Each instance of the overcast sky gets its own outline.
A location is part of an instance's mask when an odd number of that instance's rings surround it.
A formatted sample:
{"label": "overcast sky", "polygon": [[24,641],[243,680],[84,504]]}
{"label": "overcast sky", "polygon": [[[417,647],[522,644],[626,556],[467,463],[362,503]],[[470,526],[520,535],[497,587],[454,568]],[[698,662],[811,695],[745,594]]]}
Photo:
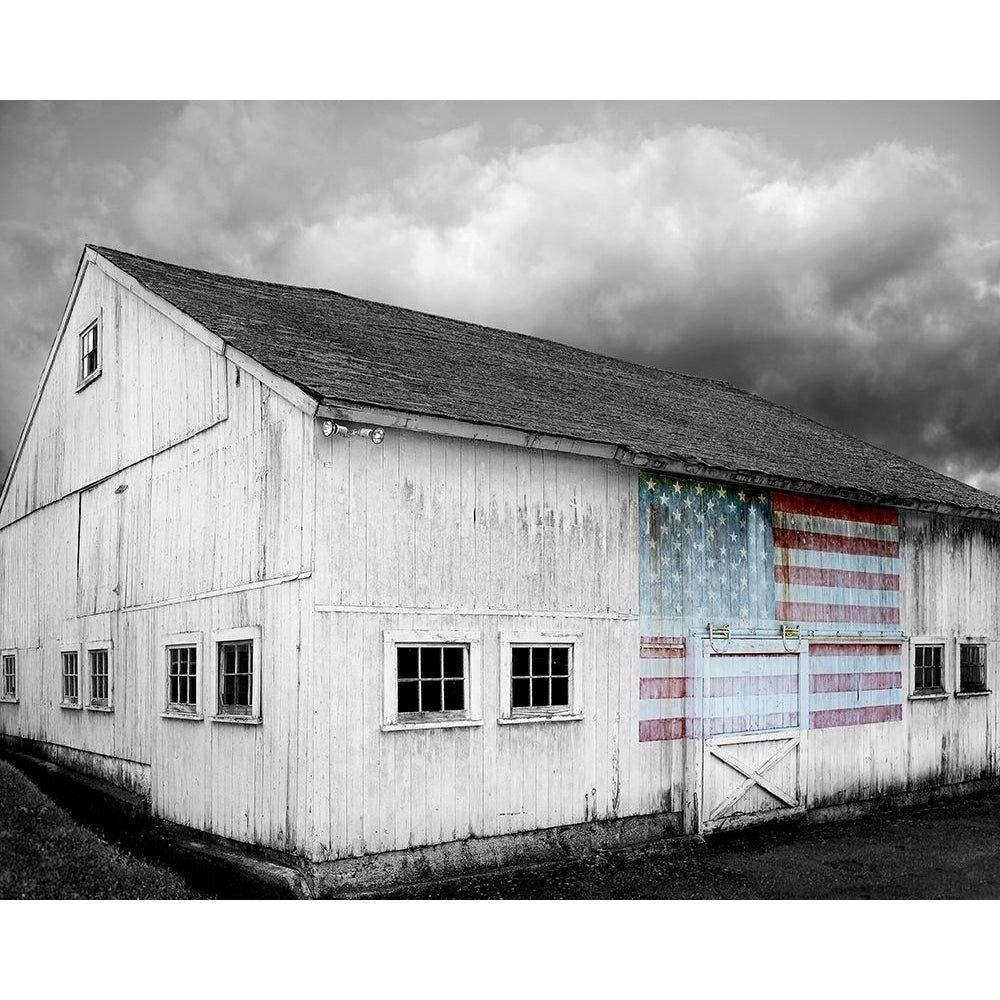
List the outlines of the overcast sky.
{"label": "overcast sky", "polygon": [[545,103],[0,104],[0,473],[7,468],[86,241],[179,263],[268,280],[323,287],[550,338],[662,367],[724,379],[985,489],[1000,489],[1000,104],[756,103],[549,104]]}

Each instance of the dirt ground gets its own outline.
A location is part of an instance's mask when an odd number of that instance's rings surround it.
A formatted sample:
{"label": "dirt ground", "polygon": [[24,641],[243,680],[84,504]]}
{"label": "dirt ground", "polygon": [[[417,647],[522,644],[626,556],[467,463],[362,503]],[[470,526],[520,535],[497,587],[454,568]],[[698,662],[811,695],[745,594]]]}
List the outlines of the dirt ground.
{"label": "dirt ground", "polygon": [[925,899],[1000,899],[1000,792],[996,792],[829,824],[796,824],[708,838],[704,845],[678,851],[652,851],[609,854],[578,862],[535,867],[457,879],[389,892],[381,898],[438,899]]}
{"label": "dirt ground", "polygon": [[[420,899],[1000,899],[1000,793],[996,792],[892,811],[848,821],[823,824],[790,823],[709,838],[704,842],[671,842],[578,860],[455,878],[381,893],[375,898]],[[72,783],[58,782],[35,768],[30,776],[74,818],[132,856],[174,871],[192,894],[224,899],[289,898],[288,890],[247,877],[246,873],[180,852],[155,824],[130,821],[88,807],[89,797]],[[11,803],[0,796],[0,811]]]}

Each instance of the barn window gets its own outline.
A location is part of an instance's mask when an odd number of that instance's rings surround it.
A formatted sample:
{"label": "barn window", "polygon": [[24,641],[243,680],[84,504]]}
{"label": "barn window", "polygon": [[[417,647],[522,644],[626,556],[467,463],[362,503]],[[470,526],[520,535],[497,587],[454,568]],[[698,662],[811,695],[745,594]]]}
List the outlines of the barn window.
{"label": "barn window", "polygon": [[[216,710],[215,717],[217,721],[260,722],[260,688],[259,629],[240,629],[215,634],[216,662]],[[197,691],[192,692],[190,678],[187,685],[187,696],[197,698]]]}
{"label": "barn window", "polygon": [[384,725],[390,728],[476,724],[480,716],[478,709],[478,638],[454,634],[412,633],[386,633]]}
{"label": "barn window", "polygon": [[579,687],[574,676],[579,634],[539,633],[521,633],[501,634],[501,722],[580,718]]}
{"label": "barn window", "polygon": [[87,649],[89,690],[88,707],[94,709],[110,709],[111,703],[110,652],[107,647]]}
{"label": "barn window", "polygon": [[436,645],[399,645],[396,650],[397,668],[397,709],[399,717],[455,713],[464,716],[467,705],[468,646],[459,644]]}
{"label": "barn window", "polygon": [[197,646],[174,646],[168,648],[168,685],[167,704],[168,710],[183,713],[195,713],[197,709],[198,684],[197,679]]}
{"label": "barn window", "polygon": [[570,661],[571,646],[538,646],[516,645],[511,649],[511,704],[514,712],[543,712],[569,710]]}
{"label": "barn window", "polygon": [[959,665],[960,673],[959,693],[985,693],[987,689],[986,664],[986,645],[982,643],[959,643]]}
{"label": "barn window", "polygon": [[79,365],[78,390],[95,379],[101,374],[100,359],[100,323],[99,318],[87,326],[79,335]]}
{"label": "barn window", "polygon": [[61,655],[62,670],[61,703],[64,707],[80,707],[79,674],[79,653],[75,651],[63,651]]}
{"label": "barn window", "polygon": [[251,715],[253,700],[253,645],[251,641],[219,643],[219,703],[221,714],[240,715]]}
{"label": "barn window", "polygon": [[14,702],[18,699],[17,672],[17,665],[16,654],[12,651],[2,653],[2,673],[0,673],[0,700]]}
{"label": "barn window", "polygon": [[932,645],[914,645],[914,682],[913,689],[915,694],[939,694],[943,692],[943,661],[944,647],[942,643]]}

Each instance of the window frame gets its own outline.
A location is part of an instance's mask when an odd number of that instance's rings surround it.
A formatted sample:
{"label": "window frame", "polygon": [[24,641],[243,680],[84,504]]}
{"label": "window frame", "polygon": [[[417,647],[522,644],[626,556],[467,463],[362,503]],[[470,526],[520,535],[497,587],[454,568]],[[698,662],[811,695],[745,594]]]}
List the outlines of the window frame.
{"label": "window frame", "polygon": [[[76,341],[77,346],[76,357],[76,391],[78,392],[99,378],[103,369],[103,311],[99,311],[97,315],[86,324],[78,331]],[[83,352],[84,338],[92,330],[96,330],[96,368],[85,376],[83,373],[83,364],[85,356]]]}
{"label": "window frame", "polygon": [[[383,716],[381,730],[386,731],[473,727],[482,725],[482,632],[465,630],[383,630]],[[398,713],[397,661],[396,650],[402,646],[456,646],[468,646],[465,667],[466,693],[465,709],[422,713]]]}
{"label": "window frame", "polygon": [[[261,685],[262,631],[260,626],[248,626],[212,631],[211,636],[211,662],[212,694],[210,698],[213,722],[227,724],[259,725],[263,722],[261,706]],[[247,713],[228,713],[223,711],[221,698],[220,667],[220,647],[226,643],[251,642],[251,704]]]}
{"label": "window frame", "polygon": [[[909,678],[908,683],[910,700],[935,700],[949,697],[953,687],[951,683],[952,661],[951,651],[954,647],[954,641],[947,637],[939,636],[912,636],[909,642]],[[916,684],[916,651],[918,647],[941,647],[941,688],[917,689]]]}
{"label": "window frame", "polygon": [[[989,673],[990,661],[990,640],[984,636],[961,636],[956,638],[955,643],[954,661],[956,674],[954,688],[954,696],[958,698],[981,697],[992,693],[990,683]],[[982,647],[984,651],[984,661],[983,665],[984,685],[982,689],[963,689],[961,673],[961,651],[963,646],[975,646]]]}
{"label": "window frame", "polygon": [[[528,723],[561,722],[579,721],[585,718],[583,698],[584,685],[581,678],[582,666],[582,633],[578,631],[554,630],[505,630],[500,633],[499,705],[500,709],[498,723],[505,725]],[[513,688],[512,684],[513,648],[526,646],[568,647],[570,651],[569,661],[569,702],[567,707],[514,708],[512,701]]]}
{"label": "window frame", "polygon": [[[84,644],[83,657],[86,669],[85,677],[81,677],[81,688],[86,684],[86,700],[81,699],[84,708],[89,711],[109,713],[113,711],[114,675],[112,644],[111,640],[90,641]],[[92,654],[103,651],[107,653],[107,697],[102,704],[95,701],[93,691]]]}
{"label": "window frame", "polygon": [[[59,707],[66,710],[83,711],[82,684],[80,662],[82,658],[80,645],[60,645],[59,661],[60,693]],[[69,675],[65,674],[65,663],[67,655],[76,655],[76,694],[75,701],[68,701],[65,692],[65,678]]]}
{"label": "window frame", "polygon": [[[19,704],[19,666],[17,652],[15,648],[0,649],[0,703],[9,704]],[[6,664],[9,659],[13,659],[14,692],[11,696],[6,693]]]}
{"label": "window frame", "polygon": [[[204,653],[204,637],[201,631],[196,632],[174,633],[163,636],[162,642],[163,656],[163,708],[161,714],[163,718],[203,721],[204,715],[205,660]],[[196,693],[195,704],[189,709],[170,701],[170,661],[171,649],[194,648],[196,652],[195,687]]]}

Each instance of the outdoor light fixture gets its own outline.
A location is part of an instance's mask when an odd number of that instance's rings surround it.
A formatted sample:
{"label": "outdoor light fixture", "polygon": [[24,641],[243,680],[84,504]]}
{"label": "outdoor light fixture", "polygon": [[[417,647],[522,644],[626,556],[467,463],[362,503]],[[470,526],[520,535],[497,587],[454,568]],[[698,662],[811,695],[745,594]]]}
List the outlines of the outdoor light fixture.
{"label": "outdoor light fixture", "polygon": [[359,426],[349,427],[326,418],[321,425],[322,432],[325,437],[340,436],[355,436],[368,437],[373,444],[380,445],[384,439],[385,432],[383,427],[367,427]]}

